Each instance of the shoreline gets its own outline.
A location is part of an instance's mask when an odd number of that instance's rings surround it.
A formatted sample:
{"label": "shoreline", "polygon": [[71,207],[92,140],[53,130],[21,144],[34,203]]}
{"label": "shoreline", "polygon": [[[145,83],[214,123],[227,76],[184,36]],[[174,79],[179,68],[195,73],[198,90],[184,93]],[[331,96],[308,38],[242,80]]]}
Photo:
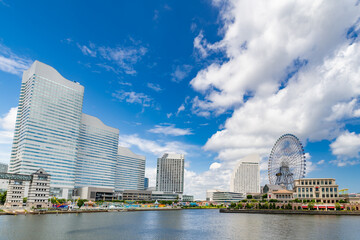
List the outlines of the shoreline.
{"label": "shoreline", "polygon": [[235,213],[264,214],[280,214],[301,215],[345,215],[356,216],[360,216],[360,211],[337,211],[333,210],[329,211],[306,210],[279,210],[259,209],[220,209],[219,213]]}

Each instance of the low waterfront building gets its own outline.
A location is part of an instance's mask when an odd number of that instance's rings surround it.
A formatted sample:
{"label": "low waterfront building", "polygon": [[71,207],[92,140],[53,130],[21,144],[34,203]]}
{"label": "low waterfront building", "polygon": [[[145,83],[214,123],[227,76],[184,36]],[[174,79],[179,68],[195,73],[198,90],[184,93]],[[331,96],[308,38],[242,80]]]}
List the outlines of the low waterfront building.
{"label": "low waterfront building", "polygon": [[194,196],[190,195],[182,195],[182,201],[185,202],[190,202],[194,201]]}
{"label": "low waterfront building", "polygon": [[294,199],[304,200],[315,200],[316,203],[335,203],[344,198],[339,196],[338,190],[339,190],[334,178],[304,178],[302,179],[298,179],[294,181]]}
{"label": "low waterfront building", "polygon": [[42,208],[48,207],[48,203],[50,186],[50,175],[42,169],[39,169],[39,170],[32,174],[31,175],[32,180],[30,185],[29,188],[27,203],[26,205],[29,207]]}
{"label": "low waterfront building", "polygon": [[279,202],[286,203],[288,203],[294,199],[293,197],[294,193],[293,191],[284,189],[279,189],[281,190],[276,190],[269,192],[268,193],[267,198],[268,200],[275,199]]}
{"label": "low waterfront building", "polygon": [[219,190],[207,190],[206,195],[206,201],[223,202],[237,202],[242,200],[245,199],[245,194],[243,193],[238,193],[225,191]]}
{"label": "low waterfront building", "polygon": [[152,195],[151,197],[152,201],[180,201],[182,198],[182,194],[174,193],[159,191],[152,191]]}
{"label": "low waterfront building", "polygon": [[0,179],[9,180],[7,192],[7,196],[5,204],[6,207],[22,207],[23,203],[24,197],[28,197],[27,206],[32,207],[40,208],[47,207],[48,203],[50,184],[50,175],[46,173],[43,169],[40,169],[34,173],[30,175],[5,173],[0,173]]}
{"label": "low waterfront building", "polygon": [[124,190],[122,194],[122,196],[123,200],[138,201],[151,201],[152,199],[152,193],[151,191],[141,190]]}
{"label": "low waterfront building", "polygon": [[76,188],[74,192],[75,196],[74,198],[78,198],[85,199],[92,201],[97,201],[101,200],[106,201],[111,201],[115,199],[116,199],[115,196],[114,190],[112,188],[92,187],[83,187],[79,188]]}

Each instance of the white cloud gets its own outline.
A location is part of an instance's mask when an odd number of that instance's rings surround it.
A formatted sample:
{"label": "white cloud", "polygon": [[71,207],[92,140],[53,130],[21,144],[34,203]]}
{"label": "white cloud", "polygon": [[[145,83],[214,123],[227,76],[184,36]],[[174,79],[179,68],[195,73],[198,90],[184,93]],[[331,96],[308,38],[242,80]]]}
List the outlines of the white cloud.
{"label": "white cloud", "polygon": [[[204,94],[204,101],[197,97],[193,98],[193,111],[199,115],[208,116],[214,111],[219,114],[231,108],[235,109],[232,115],[226,122],[223,129],[214,134],[205,145],[205,149],[218,152],[220,160],[233,160],[253,152],[267,155],[277,138],[287,132],[293,133],[303,140],[311,140],[332,139],[337,136],[344,125],[338,121],[356,116],[356,99],[360,94],[359,70],[360,58],[360,47],[358,41],[350,45],[344,34],[360,15],[358,9],[352,1],[325,3],[306,1],[299,2],[291,1],[282,2],[256,1],[246,3],[231,1],[231,8],[221,9],[224,22],[224,39],[217,44],[219,48],[224,48],[229,61],[220,64],[215,63],[199,72],[191,82],[194,89]],[[340,7],[344,11],[337,11]]]}
{"label": "white cloud", "polygon": [[190,135],[193,134],[191,130],[190,129],[186,129],[176,128],[174,124],[168,124],[166,125],[154,125],[156,126],[152,129],[148,130],[148,132],[160,134],[176,136]]}
{"label": "white cloud", "polygon": [[162,154],[167,153],[176,153],[187,154],[188,150],[194,147],[195,146],[185,144],[181,142],[175,141],[165,141],[167,142],[148,140],[150,139],[145,139],[140,137],[136,134],[131,134],[133,135],[120,135],[119,138],[119,144],[120,146],[129,147],[135,146],[144,152],[150,153],[156,156],[162,156]]}
{"label": "white cloud", "polygon": [[125,101],[129,103],[136,103],[141,105],[144,107],[152,107],[155,105],[153,99],[150,97],[142,93],[138,93],[131,91],[132,92],[127,92],[123,90],[119,90],[114,93],[111,95],[115,98],[120,101]]}
{"label": "white cloud", "polygon": [[5,163],[9,163],[11,151],[11,147],[13,139],[15,125],[17,112],[17,107],[12,107],[7,113],[2,115],[0,118],[0,162]]}
{"label": "white cloud", "polygon": [[0,144],[11,144],[12,142],[15,126],[17,111],[17,107],[14,107],[10,109],[8,113],[2,115],[2,116],[0,119]]}
{"label": "white cloud", "polygon": [[[192,101],[192,112],[205,117],[232,111],[232,115],[226,121],[222,129],[213,134],[205,145],[203,149],[219,153],[217,158],[221,163],[230,165],[248,154],[259,153],[263,158],[268,156],[276,139],[285,133],[294,133],[306,144],[307,140],[316,141],[325,139],[332,140],[342,133],[345,126],[344,121],[359,116],[359,104],[356,99],[360,97],[360,43],[355,38],[357,34],[349,34],[348,28],[359,29],[360,5],[355,5],[357,1],[265,1],[213,1],[214,5],[220,9],[220,16],[224,24],[219,32],[224,35],[221,41],[211,44],[204,38],[205,33],[201,32],[194,41],[194,48],[198,50],[202,57],[209,57],[213,51],[223,52],[225,61],[221,63],[217,61],[200,71],[189,84],[203,96],[196,96]],[[216,174],[209,171],[202,174],[188,174],[196,178],[206,179],[214,185],[205,182],[204,185],[212,188],[224,186],[228,176],[221,181]],[[308,161],[308,172],[318,165]],[[267,178],[262,170],[262,180]]]}
{"label": "white cloud", "polygon": [[[347,161],[352,158],[359,158],[360,148],[360,134],[355,134],[357,133],[351,132],[346,131],[339,136],[338,136],[334,142],[330,144],[331,149],[332,153],[338,157],[338,160],[343,159],[340,161],[335,162],[337,163],[342,163],[342,166],[346,165]],[[349,163],[351,162],[355,162],[353,161],[349,161]]]}
{"label": "white cloud", "polygon": [[180,112],[185,110],[185,106],[183,103],[178,109],[176,114],[177,116]]}
{"label": "white cloud", "polygon": [[180,65],[176,66],[175,71],[172,73],[171,74],[172,79],[171,80],[178,83],[179,82],[180,82],[185,78],[188,76],[192,69],[192,66],[185,64],[184,65]]}
{"label": "white cloud", "polygon": [[130,39],[133,44],[132,46],[125,46],[121,47],[119,46],[115,47],[103,46],[98,46],[91,42],[89,45],[81,45],[77,43],[77,45],[84,55],[94,57],[98,57],[102,60],[108,63],[116,65],[115,67],[105,63],[100,63],[96,65],[98,65],[105,68],[108,72],[110,70],[117,74],[121,72],[132,75],[136,74],[136,70],[134,69],[134,65],[141,60],[143,56],[147,53],[147,49],[143,46],[139,45],[139,42],[137,42],[132,39]]}
{"label": "white cloud", "polygon": [[9,73],[17,75],[22,75],[23,71],[29,68],[33,61],[32,60],[25,57],[22,57],[15,54],[7,47],[1,44],[0,45],[0,70]]}
{"label": "white cloud", "polygon": [[325,160],[321,160],[317,162],[317,165],[321,165],[325,163]]}
{"label": "white cloud", "polygon": [[166,114],[167,118],[169,118],[174,114],[170,113],[168,113]]}
{"label": "white cloud", "polygon": [[217,169],[221,167],[221,163],[215,162],[211,164],[209,168],[211,170]]}
{"label": "white cloud", "polygon": [[159,84],[151,83],[147,83],[147,87],[148,87],[153,90],[157,92],[159,92],[163,90],[160,86]]}

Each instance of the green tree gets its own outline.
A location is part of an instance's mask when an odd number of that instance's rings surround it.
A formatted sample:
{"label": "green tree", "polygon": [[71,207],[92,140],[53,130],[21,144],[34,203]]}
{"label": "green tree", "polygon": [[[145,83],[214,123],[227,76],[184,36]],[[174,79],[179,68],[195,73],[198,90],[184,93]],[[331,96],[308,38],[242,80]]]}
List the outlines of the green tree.
{"label": "green tree", "polygon": [[235,208],[236,206],[236,202],[235,204],[234,202],[230,204],[230,208]]}
{"label": "green tree", "polygon": [[247,199],[252,199],[254,197],[251,195],[247,195]]}
{"label": "green tree", "polygon": [[338,202],[334,204],[336,205],[335,206],[336,210],[341,210],[341,206]]}
{"label": "green tree", "polygon": [[248,201],[246,199],[242,199],[244,200],[241,200],[241,202],[245,202],[244,203]]}
{"label": "green tree", "polygon": [[7,191],[5,191],[5,192],[1,194],[0,192],[0,203],[3,204],[5,203],[7,194]]}
{"label": "green tree", "polygon": [[274,203],[277,202],[279,201],[276,199],[271,199],[268,201]]}
{"label": "green tree", "polygon": [[237,207],[238,209],[242,209],[243,208],[243,204],[242,203],[238,203]]}
{"label": "green tree", "polygon": [[308,208],[309,210],[313,210],[314,208],[314,203],[310,202],[308,204]]}
{"label": "green tree", "polygon": [[267,194],[263,194],[262,197],[262,199],[267,199]]}
{"label": "green tree", "polygon": [[264,209],[269,209],[269,203],[267,202],[266,201],[263,205]]}
{"label": "green tree", "polygon": [[78,199],[77,201],[77,205],[80,209],[84,204],[86,202],[88,201],[85,199]]}
{"label": "green tree", "polygon": [[23,198],[23,203],[26,203],[28,198],[26,197]]}

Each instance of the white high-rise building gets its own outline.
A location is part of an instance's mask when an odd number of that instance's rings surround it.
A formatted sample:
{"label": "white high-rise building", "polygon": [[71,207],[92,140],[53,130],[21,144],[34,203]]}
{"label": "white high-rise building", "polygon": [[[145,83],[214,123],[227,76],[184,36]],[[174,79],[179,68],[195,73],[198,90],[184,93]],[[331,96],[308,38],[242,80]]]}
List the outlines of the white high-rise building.
{"label": "white high-rise building", "polygon": [[156,189],[157,191],[170,192],[183,193],[184,189],[184,162],[185,158],[183,154],[165,153],[162,157],[157,159],[157,170]]}
{"label": "white high-rise building", "polygon": [[118,155],[117,153],[118,163],[116,173],[116,178],[115,189],[116,191],[131,190],[144,190],[145,167],[145,163],[146,159],[145,156],[135,154],[129,149],[124,147],[118,146]]}
{"label": "white high-rise building", "polygon": [[105,125],[100,119],[86,114],[82,114],[81,124],[78,145],[78,150],[77,154],[75,186],[78,187],[96,187],[115,188],[115,181],[117,161],[119,130]]}
{"label": "white high-rise building", "polygon": [[257,154],[246,156],[246,157],[240,160],[233,173],[231,178],[230,189],[231,192],[244,193],[260,193],[260,170],[259,166],[260,158]]}
{"label": "white high-rise building", "polygon": [[55,69],[41,62],[35,61],[29,69],[24,71],[22,81],[20,96],[13,143],[9,169],[9,173],[27,174],[29,175],[41,168],[45,168],[48,173],[52,175],[50,187],[55,188],[60,188],[64,190],[63,194],[65,198],[68,198],[68,191],[74,188],[75,180],[75,172],[77,153],[77,149],[83,101],[84,87],[76,82],[70,81],[61,76]]}

